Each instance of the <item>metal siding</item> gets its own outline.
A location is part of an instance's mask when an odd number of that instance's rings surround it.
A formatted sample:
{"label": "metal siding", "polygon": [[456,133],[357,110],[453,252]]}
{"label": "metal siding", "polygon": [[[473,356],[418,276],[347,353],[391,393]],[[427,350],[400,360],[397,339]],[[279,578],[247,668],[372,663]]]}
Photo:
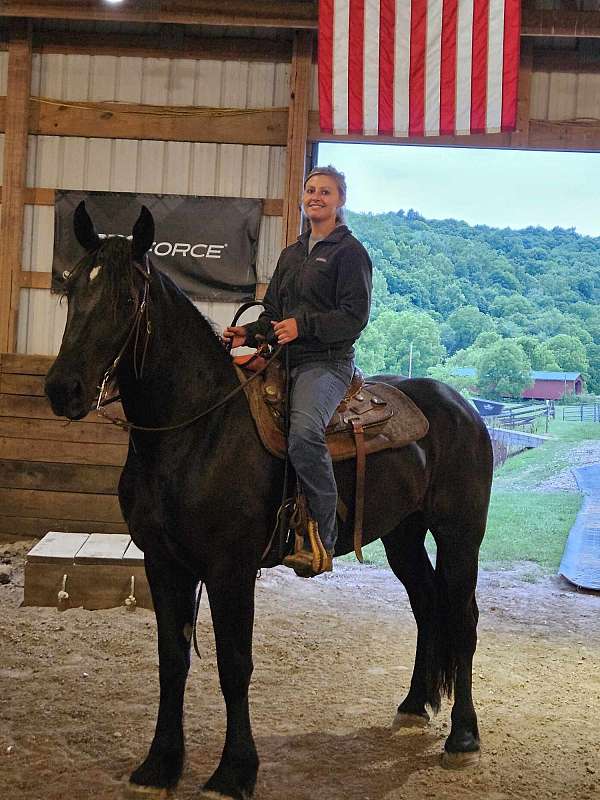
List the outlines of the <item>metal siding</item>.
{"label": "metal siding", "polygon": [[566,73],[556,72],[550,74],[549,104],[548,102],[548,118],[553,121],[568,120],[574,119],[576,114],[577,76],[575,73]]}
{"label": "metal siding", "polygon": [[291,65],[288,63],[280,63],[276,65],[275,71],[274,104],[275,107],[288,107],[290,102],[290,85]]}
{"label": "metal siding", "polygon": [[546,72],[533,72],[531,79],[530,108],[530,115],[531,119],[544,120],[548,120],[548,105],[550,85],[550,74]]}
{"label": "metal siding", "polygon": [[[30,136],[26,185],[39,187],[167,193],[214,196],[283,197],[287,148],[200,143],[93,139],[74,137]],[[33,54],[32,93],[60,100],[83,101],[115,101],[177,106],[250,107],[263,108],[288,106],[290,64],[182,59],[174,60],[134,57]],[[66,317],[66,306],[46,290],[21,290],[17,352],[55,354],[58,350]],[[48,272],[51,267],[54,215],[51,207],[27,207],[23,249],[23,268]],[[282,225],[281,217],[262,217],[257,256],[258,281],[267,282],[271,276],[281,247]],[[198,307],[220,328],[229,323],[238,305],[226,303],[197,303]],[[0,80],[6,71],[0,59]]]}
{"label": "metal siding", "polygon": [[21,353],[51,355],[58,353],[66,320],[67,306],[66,302],[61,302],[59,297],[45,290],[33,289],[21,289],[20,294],[20,300],[17,337],[17,352]]}
{"label": "metal siding", "polygon": [[278,63],[177,59],[173,60],[158,58],[47,54],[33,54],[32,94],[67,101],[116,101],[171,106],[207,106],[231,108],[264,108],[288,106],[290,63]]}
{"label": "metal siding", "polygon": [[600,116],[600,73],[585,73],[583,72],[578,74],[576,112],[577,119],[590,119],[597,120]]}
{"label": "metal siding", "polygon": [[600,73],[592,72],[553,72],[541,71],[532,73],[530,114],[532,119],[554,121],[591,119],[596,120],[599,115],[598,97],[600,96]]}

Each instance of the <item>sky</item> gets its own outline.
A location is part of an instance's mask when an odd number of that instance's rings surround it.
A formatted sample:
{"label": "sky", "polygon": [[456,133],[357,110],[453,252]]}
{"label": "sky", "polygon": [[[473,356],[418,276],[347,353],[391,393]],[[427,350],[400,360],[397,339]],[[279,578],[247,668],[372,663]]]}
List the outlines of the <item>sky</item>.
{"label": "sky", "polygon": [[352,211],[377,212],[414,209],[429,219],[457,218],[471,224],[518,228],[532,226],[574,228],[581,234],[600,237],[600,153],[593,154],[380,145],[368,144],[324,143],[319,145],[319,165],[332,164],[346,174],[348,188],[347,207]]}

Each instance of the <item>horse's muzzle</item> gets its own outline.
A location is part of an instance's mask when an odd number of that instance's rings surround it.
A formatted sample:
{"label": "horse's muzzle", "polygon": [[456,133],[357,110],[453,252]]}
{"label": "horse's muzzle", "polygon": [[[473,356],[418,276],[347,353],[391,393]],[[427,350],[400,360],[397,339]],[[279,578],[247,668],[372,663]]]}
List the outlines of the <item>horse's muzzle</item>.
{"label": "horse's muzzle", "polygon": [[78,377],[53,375],[51,370],[45,382],[45,392],[50,402],[54,415],[63,416],[71,420],[79,420],[86,416],[90,409],[82,381]]}

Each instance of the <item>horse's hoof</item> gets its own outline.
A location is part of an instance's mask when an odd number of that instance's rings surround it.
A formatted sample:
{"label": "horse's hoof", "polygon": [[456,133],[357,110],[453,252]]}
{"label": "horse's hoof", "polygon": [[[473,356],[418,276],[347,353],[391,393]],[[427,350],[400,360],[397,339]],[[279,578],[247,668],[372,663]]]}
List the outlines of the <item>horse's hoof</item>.
{"label": "horse's hoof", "polygon": [[426,711],[422,714],[417,714],[401,712],[398,711],[392,723],[392,731],[395,732],[402,729],[411,728],[425,728],[429,725],[430,718]]}
{"label": "horse's hoof", "polygon": [[478,765],[480,761],[481,754],[479,750],[468,752],[449,752],[444,750],[442,754],[442,765],[444,769],[459,770],[466,769],[474,767]]}
{"label": "horse's hoof", "polygon": [[[199,800],[232,800],[232,796],[223,794],[215,791],[209,790],[202,790],[199,797]],[[244,792],[243,796],[244,800],[250,800],[252,796]]]}
{"label": "horse's hoof", "polygon": [[167,800],[174,797],[171,789],[140,785],[132,783],[128,783],[125,787],[123,794],[123,800]]}

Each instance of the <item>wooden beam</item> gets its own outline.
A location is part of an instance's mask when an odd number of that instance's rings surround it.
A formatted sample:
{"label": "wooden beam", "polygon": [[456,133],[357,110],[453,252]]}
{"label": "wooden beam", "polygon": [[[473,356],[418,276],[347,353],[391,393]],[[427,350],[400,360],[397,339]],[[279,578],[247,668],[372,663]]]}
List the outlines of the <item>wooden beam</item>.
{"label": "wooden beam", "polygon": [[[533,72],[563,72],[585,74],[600,72],[600,52],[597,57],[592,59],[587,52],[584,56],[579,50],[564,50],[540,48],[534,48],[533,53]],[[529,39],[522,42],[530,42],[535,43],[535,39]]]}
{"label": "wooden beam", "polygon": [[342,142],[366,144],[386,144],[436,146],[452,146],[482,148],[510,147],[510,133],[426,137],[365,136],[356,134],[340,135],[322,132],[319,125],[319,111],[310,111],[309,116],[308,137],[309,141],[324,142]]}
{"label": "wooden beam", "polygon": [[29,133],[44,135],[160,140],[279,146],[285,145],[287,140],[288,108],[260,109],[230,109],[206,107],[172,107],[167,109],[163,106],[117,103],[65,102],[43,98],[32,98],[29,117]]}
{"label": "wooden beam", "polygon": [[20,288],[37,289],[51,289],[52,273],[48,272],[28,271],[20,271],[18,277],[19,284]]}
{"label": "wooden beam", "polygon": [[530,120],[528,149],[534,149],[560,151],[591,152],[600,152],[600,123],[572,122],[550,122],[539,120]]}
{"label": "wooden beam", "polygon": [[[24,201],[26,205],[32,205],[53,206],[55,202],[56,189],[51,188],[31,187],[24,188]],[[282,216],[283,212],[283,200],[275,198],[266,198],[263,202],[263,216]],[[2,188],[0,185],[0,204],[2,201]]]}
{"label": "wooden beam", "polygon": [[178,35],[154,35],[110,34],[79,32],[74,36],[72,32],[60,32],[46,31],[33,34],[33,51],[45,54],[81,54],[113,56],[144,57],[171,59],[257,61],[272,63],[290,62],[292,55],[292,40],[279,34],[277,38],[205,37],[186,35],[185,29],[165,28],[167,32],[176,31]]}
{"label": "wooden beam", "polygon": [[309,32],[297,32],[295,36],[290,81],[290,96],[289,119],[287,142],[287,158],[284,197],[283,226],[283,245],[286,246],[295,241],[300,231],[301,215],[299,207],[305,171],[308,125],[311,90],[313,35]]}
{"label": "wooden beam", "polygon": [[523,9],[522,13],[521,36],[544,37],[600,38],[600,12],[596,11],[545,10],[540,9]]}
{"label": "wooden beam", "polygon": [[[55,189],[26,187],[23,189],[24,197],[24,205],[42,205],[53,206],[55,203]],[[2,186],[0,186],[0,204],[2,201]]]}
{"label": "wooden beam", "polygon": [[163,0],[151,4],[146,2],[124,4],[124,7],[108,5],[100,0],[57,0],[50,2],[31,0],[3,0],[0,16],[32,18],[130,22],[237,27],[251,27],[297,29],[318,29],[317,0],[297,1],[289,0],[284,4],[275,0],[223,0],[219,3],[209,0]]}
{"label": "wooden beam", "polygon": [[10,37],[7,88],[7,96],[10,101],[6,106],[5,123],[3,186],[4,192],[0,225],[0,351],[11,352],[15,347],[17,315],[19,296],[19,283],[16,278],[20,267],[24,222],[24,196],[27,156],[27,122],[30,91],[32,58],[30,24],[16,21],[11,26]]}
{"label": "wooden beam", "polygon": [[516,134],[496,134],[472,136],[414,137],[401,138],[385,137],[336,136],[318,133],[318,117],[314,119],[312,111],[309,129],[309,139],[317,141],[331,141],[361,143],[428,146],[434,147],[441,146],[501,149],[520,149],[581,152],[600,152],[600,124],[594,123],[529,120],[528,139],[527,144],[516,144]]}

